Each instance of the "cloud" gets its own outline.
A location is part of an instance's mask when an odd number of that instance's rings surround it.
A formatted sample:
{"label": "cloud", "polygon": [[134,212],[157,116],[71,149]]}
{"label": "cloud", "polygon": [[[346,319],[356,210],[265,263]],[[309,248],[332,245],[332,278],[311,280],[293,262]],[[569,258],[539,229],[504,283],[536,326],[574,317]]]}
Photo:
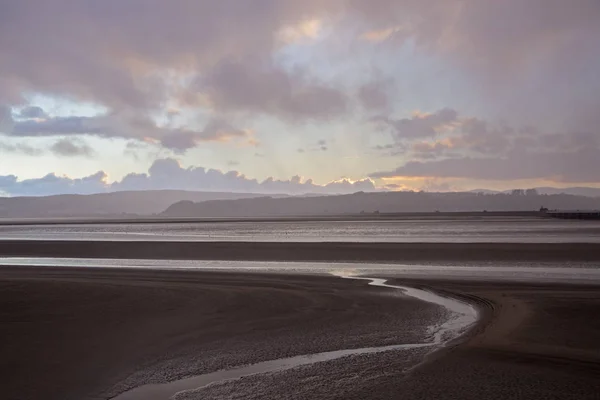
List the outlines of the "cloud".
{"label": "cloud", "polygon": [[[137,0],[69,3],[61,0],[46,0],[32,5],[27,1],[12,2],[4,0],[0,4],[0,54],[3,60],[0,70],[0,102],[13,103],[25,93],[38,92],[100,103],[112,109],[153,109],[159,107],[181,87],[181,81],[173,78],[173,74],[186,76],[213,69],[227,60],[259,60],[267,63],[281,47],[305,38],[316,39],[325,31],[339,47],[351,47],[359,36],[391,46],[408,43],[447,66],[461,69],[477,89],[483,86],[488,102],[515,100],[514,108],[528,105],[547,112],[549,105],[586,116],[588,129],[599,118],[596,114],[598,81],[595,77],[599,66],[600,6],[597,0],[507,0],[501,1],[421,0],[254,0],[250,1],[222,0],[218,2],[177,0],[168,2]],[[335,50],[327,54],[327,62],[333,66],[360,60],[339,60]],[[363,29],[354,39],[347,33]],[[233,103],[241,107],[248,102]]]}
{"label": "cloud", "polygon": [[327,151],[328,150],[327,141],[322,139],[317,142],[317,147],[318,145],[319,150],[323,151]]}
{"label": "cloud", "polygon": [[324,152],[329,150],[328,142],[324,139],[323,139],[318,140],[318,141],[308,145],[308,146],[302,148],[298,148],[296,151],[299,153],[316,152]]}
{"label": "cloud", "polygon": [[14,122],[12,116],[12,111],[10,107],[0,104],[0,133],[2,133],[7,132],[13,129],[13,126]]}
{"label": "cloud", "polygon": [[94,150],[90,146],[83,142],[64,138],[59,140],[52,145],[51,150],[54,154],[61,156],[69,157],[78,156],[91,156],[94,154]]}
{"label": "cloud", "polygon": [[18,116],[19,118],[26,119],[42,118],[46,118],[48,117],[44,110],[41,107],[37,106],[28,106],[19,111]]}
{"label": "cloud", "polygon": [[[552,133],[531,126],[513,127],[501,121],[494,123],[478,118],[461,116],[455,110],[443,109],[433,113],[419,114],[394,125],[400,128],[395,143],[377,147],[377,149],[388,152],[401,145],[405,150],[406,160],[402,166],[390,171],[378,171],[371,174],[371,178],[382,178],[386,179],[408,177],[431,178],[455,178],[499,180],[538,179],[559,182],[575,182],[584,183],[600,181],[600,135],[595,131],[587,132],[583,131]],[[402,134],[407,129],[415,134]]]}
{"label": "cloud", "polygon": [[172,130],[163,136],[160,142],[163,147],[171,149],[176,153],[182,153],[189,149],[194,147],[203,142],[229,142],[237,140],[245,140],[245,144],[255,146],[259,143],[254,138],[254,131],[239,129],[234,127],[225,121],[219,120],[212,120],[205,126],[204,130],[198,132],[184,129]]}
{"label": "cloud", "polygon": [[393,119],[383,116],[373,118],[373,121],[381,123],[390,129],[395,140],[400,141],[407,139],[413,139],[435,137],[441,129],[457,121],[458,117],[458,113],[454,110],[450,108],[444,108],[432,113],[415,113],[411,118]]}
{"label": "cloud", "polygon": [[[104,138],[118,137],[160,144],[180,153],[207,140],[248,144],[255,138],[246,127],[253,118],[274,117],[288,123],[325,122],[335,118],[342,121],[382,114],[376,121],[392,133],[393,148],[383,151],[435,162],[450,162],[444,159],[509,160],[518,149],[540,158],[547,154],[556,155],[555,165],[579,161],[570,156],[597,148],[600,99],[600,3],[596,0],[479,0],[285,0],[157,1],[135,0],[78,1],[48,0],[35,2],[0,0],[0,132],[17,137],[93,135]],[[459,103],[478,110],[482,118],[456,116],[457,103],[432,113],[397,118],[398,94],[384,84],[391,76],[410,83],[407,88],[433,87],[424,102],[438,104],[451,88]],[[30,97],[40,94],[53,99],[88,102],[106,109],[106,115],[94,117],[74,116],[50,117],[42,110],[24,106]],[[187,106],[199,115],[230,123],[230,128],[213,129],[209,122],[174,125],[180,118],[168,117],[168,123],[158,124],[150,116],[163,120],[166,109],[183,101],[185,93],[203,100]],[[507,118],[510,125],[540,124],[539,131],[529,135],[494,122],[491,118]],[[355,74],[379,62],[386,73],[369,83]],[[406,50],[412,51],[418,63],[404,68]],[[402,109],[409,109],[412,93],[403,93]],[[4,103],[22,111],[13,114]],[[409,76],[419,67],[418,77]]]}
{"label": "cloud", "polygon": [[88,134],[109,137],[118,135],[115,131],[108,116],[92,117],[71,116],[69,117],[59,117],[43,119],[31,119],[15,122],[10,134],[14,136],[46,136],[63,135],[68,134],[73,135]]}
{"label": "cloud", "polygon": [[135,190],[172,189],[207,191],[219,191],[269,193],[286,193],[293,194],[316,193],[324,194],[341,193],[351,193],[359,191],[372,191],[377,190],[372,180],[366,179],[354,181],[347,179],[342,179],[322,185],[315,184],[312,179],[303,181],[301,177],[295,176],[288,180],[278,180],[270,177],[262,181],[250,178],[236,171],[223,172],[219,170],[196,167],[183,168],[176,159],[161,159],[155,161],[146,173],[131,173],[125,176],[122,180],[109,183],[106,174],[102,171],[84,178],[76,179],[49,174],[41,178],[34,179],[20,180],[15,175],[0,176],[0,191],[12,196],[25,195],[48,195],[64,193],[95,193],[115,191]]}
{"label": "cloud", "polygon": [[347,110],[347,101],[343,92],[330,85],[310,77],[306,71],[298,69],[291,73],[286,72],[280,67],[272,63],[261,63],[250,60],[239,61],[225,60],[216,65],[200,77],[196,84],[199,90],[207,95],[209,100],[214,108],[219,111],[237,111],[251,113],[263,113],[293,120],[300,119],[308,119],[323,120],[344,114]]}
{"label": "cloud", "polygon": [[19,153],[30,156],[36,156],[42,154],[43,152],[41,149],[31,146],[25,143],[16,143],[0,142],[0,151],[8,153]]}
{"label": "cloud", "polygon": [[46,0],[33,7],[27,2],[0,2],[0,45],[4,58],[11,60],[0,65],[0,87],[11,88],[11,92],[32,90],[74,95],[79,98],[111,105],[114,109],[122,107],[147,108],[159,104],[164,98],[168,82],[154,72],[171,69],[185,70],[190,63],[204,67],[229,54],[269,54],[276,44],[275,32],[304,21],[319,8],[316,1],[299,2],[293,1],[272,2],[254,1],[241,3],[236,0],[224,0],[217,3],[206,1],[193,2],[182,0],[167,3],[133,0],[126,2],[82,2],[67,4],[60,0]]}
{"label": "cloud", "polygon": [[467,178],[472,179],[495,180],[542,179],[557,182],[570,182],[575,183],[596,182],[600,181],[600,148],[589,148],[572,152],[564,151],[538,152],[526,151],[513,151],[505,157],[464,157],[427,161],[410,161],[392,171],[377,172],[369,175],[373,178],[413,177],[450,178]]}
{"label": "cloud", "polygon": [[383,151],[391,155],[404,154],[417,159],[437,159],[442,157],[481,156],[506,156],[509,152],[519,150],[575,150],[586,147],[598,147],[600,143],[600,134],[588,132],[571,132],[550,134],[531,126],[513,127],[502,121],[494,123],[478,118],[460,115],[455,109],[444,108],[432,113],[414,113],[413,117],[395,120],[384,117],[377,117],[373,120],[391,129],[393,143],[374,146],[375,150]]}
{"label": "cloud", "polygon": [[388,92],[389,88],[394,86],[392,80],[388,79],[389,80],[376,80],[366,83],[359,87],[357,96],[361,104],[365,110],[382,112],[385,111],[389,111],[391,106],[390,101],[390,96]]}
{"label": "cloud", "polygon": [[452,148],[452,147],[449,143],[441,142],[442,141],[430,143],[431,142],[417,142],[412,145],[411,149],[415,155],[420,158],[438,158]]}
{"label": "cloud", "polygon": [[598,45],[600,36],[600,3],[594,0],[577,0],[570,2],[558,0],[506,0],[502,1],[486,0],[465,2],[461,0],[433,0],[429,1],[407,0],[379,0],[367,2],[354,1],[354,11],[367,25],[362,37],[381,42],[378,46],[389,46],[388,51],[408,43],[420,53],[429,55],[450,68],[456,68],[465,79],[465,87],[475,91],[478,101],[495,111],[500,109],[534,120],[551,116],[565,122],[578,122],[568,128],[574,130],[589,130],[600,123],[600,116],[594,110],[598,109],[600,84],[595,71],[600,68],[600,49]]}
{"label": "cloud", "polygon": [[41,178],[19,180],[15,175],[0,176],[0,191],[12,196],[32,196],[62,194],[87,194],[103,192],[106,190],[106,174],[102,171],[84,178],[76,179],[69,178],[65,176],[58,176],[54,174],[48,174]]}
{"label": "cloud", "polygon": [[[21,137],[69,136],[90,135],[105,138],[120,138],[142,140],[151,140],[177,153],[182,153],[202,142],[229,142],[237,140],[245,140],[247,144],[254,145],[258,144],[251,130],[237,128],[224,120],[214,118],[208,121],[203,130],[197,130],[185,128],[160,127],[148,117],[140,117],[123,113],[109,113],[93,117],[81,116],[34,118],[26,119],[15,122],[6,130],[10,136]],[[45,111],[38,107],[36,113],[45,115]],[[62,154],[58,150],[57,154]]]}

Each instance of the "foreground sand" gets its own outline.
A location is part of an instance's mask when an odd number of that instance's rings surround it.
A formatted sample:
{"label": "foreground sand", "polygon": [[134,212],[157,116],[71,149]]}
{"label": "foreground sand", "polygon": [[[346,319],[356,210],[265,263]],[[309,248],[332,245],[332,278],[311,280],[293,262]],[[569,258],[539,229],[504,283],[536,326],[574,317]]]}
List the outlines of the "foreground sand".
{"label": "foreground sand", "polygon": [[[444,314],[438,307],[402,297],[393,290],[366,286],[366,282],[327,277],[289,275],[62,268],[0,267],[0,368],[3,399],[106,399],[127,388],[149,382],[157,382],[261,360],[336,349],[413,342],[421,340],[424,327]],[[588,286],[458,282],[402,279],[395,283],[424,286],[470,299],[481,306],[482,322],[463,342],[434,354],[426,363],[414,368],[418,360],[393,352],[325,363],[266,376],[248,378],[232,383],[212,386],[179,399],[272,399],[289,398],[390,399],[411,398],[440,399],[491,398],[596,399],[600,385],[600,319],[600,288]]]}
{"label": "foreground sand", "polygon": [[0,271],[0,359],[1,398],[59,400],[106,399],[128,388],[151,382],[162,382],[186,375],[203,373],[241,364],[324,351],[392,344],[422,342],[427,326],[445,315],[445,309],[398,295],[396,290],[366,286],[365,282],[322,276],[189,272],[113,269],[2,267]]}

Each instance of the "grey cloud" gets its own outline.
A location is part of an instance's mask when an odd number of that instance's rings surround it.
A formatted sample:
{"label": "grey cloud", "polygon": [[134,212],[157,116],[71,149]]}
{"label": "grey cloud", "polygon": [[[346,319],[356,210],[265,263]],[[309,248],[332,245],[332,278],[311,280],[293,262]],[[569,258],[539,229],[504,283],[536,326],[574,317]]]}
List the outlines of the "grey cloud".
{"label": "grey cloud", "polygon": [[[452,118],[439,117],[439,112],[430,115],[436,115],[435,123],[452,120],[452,129],[441,137],[437,137],[432,141],[423,140],[419,141],[414,140],[399,142],[410,146],[410,153],[412,160],[392,171],[374,172],[371,177],[378,178],[412,176],[436,178],[464,178],[497,180],[542,179],[565,182],[600,182],[600,135],[596,132],[573,132],[549,134],[540,129],[530,126],[515,128],[501,122],[493,124],[481,119],[460,117],[456,112],[446,114]],[[396,144],[380,147],[383,151]]]}
{"label": "grey cloud", "polygon": [[0,151],[10,153],[18,153],[30,156],[36,156],[42,154],[43,152],[41,149],[31,146],[25,143],[18,143],[0,142]]}
{"label": "grey cloud", "polygon": [[396,154],[410,150],[413,157],[431,159],[449,155],[459,156],[463,155],[486,156],[492,155],[496,156],[505,155],[512,150],[537,149],[548,149],[551,142],[561,143],[587,140],[587,144],[592,144],[594,135],[576,134],[545,135],[535,128],[527,126],[520,129],[516,129],[504,123],[491,124],[487,121],[477,118],[460,116],[457,111],[449,108],[444,108],[433,113],[423,114],[418,114],[410,118],[395,120],[383,117],[379,117],[374,120],[391,127],[395,143],[382,146],[376,146],[375,149],[387,151],[395,149],[391,154]]}
{"label": "grey cloud", "polygon": [[425,162],[419,161],[411,161],[392,171],[378,172],[371,174],[371,178],[379,178],[409,176],[418,177],[461,178],[496,180],[543,179],[560,182],[600,182],[600,151],[597,147],[571,152],[546,152],[514,151],[505,157],[465,157],[444,159]]}
{"label": "grey cloud", "polygon": [[315,152],[321,152],[328,151],[329,148],[327,140],[322,139],[320,140],[319,140],[315,143],[311,144],[304,148],[298,148],[297,151],[298,153]]}
{"label": "grey cloud", "polygon": [[71,140],[64,138],[59,140],[52,145],[51,150],[54,154],[61,156],[71,157],[76,156],[90,156],[94,154],[93,150],[90,146],[83,142],[75,140]]}
{"label": "grey cloud", "polygon": [[108,120],[106,117],[88,117],[73,116],[69,117],[58,117],[45,119],[40,121],[33,119],[15,122],[10,135],[17,136],[50,136],[68,134],[91,134],[103,136],[113,136],[112,127],[107,124]]}
{"label": "grey cloud", "polygon": [[596,72],[600,67],[600,2],[593,0],[578,0],[567,2],[559,0],[511,0],[497,1],[489,0],[465,2],[461,0],[404,1],[382,0],[366,2],[354,1],[356,13],[369,16],[373,38],[384,37],[375,33],[395,32],[386,45],[396,46],[410,41],[420,50],[441,58],[462,70],[482,101],[491,109],[503,109],[525,120],[533,121],[551,116],[572,125],[568,129],[589,130],[599,125],[600,117],[598,113],[600,84]]}
{"label": "grey cloud", "polygon": [[164,135],[161,141],[161,145],[178,153],[182,153],[189,149],[194,147],[199,143],[205,141],[216,141],[227,142],[234,139],[251,139],[252,132],[246,130],[242,130],[234,127],[225,121],[212,119],[202,131],[180,130],[173,130]]}
{"label": "grey cloud", "polygon": [[395,139],[399,141],[418,138],[431,138],[437,135],[436,129],[457,121],[458,113],[454,110],[450,108],[444,108],[433,113],[421,115],[416,115],[410,118],[393,119],[383,116],[376,117],[371,120],[382,123],[390,128]]}
{"label": "grey cloud", "polygon": [[301,1],[289,0],[275,1],[267,0],[239,1],[235,0],[207,1],[174,0],[169,2],[136,0],[121,2],[113,0],[100,2],[84,1],[68,4],[61,0],[48,0],[37,3],[1,1],[0,14],[4,16],[0,28],[0,46],[2,58],[9,61],[0,64],[0,94],[33,91],[71,96],[104,104],[113,109],[133,108],[146,109],[160,106],[171,91],[171,81],[156,76],[155,71],[176,70],[188,72],[190,65],[203,70],[228,57],[254,56],[268,60],[272,51],[280,45],[277,33],[283,28],[320,15],[335,6],[338,0],[329,4],[314,0]]}
{"label": "grey cloud", "polygon": [[[91,135],[106,138],[120,138],[141,140],[147,138],[154,139],[164,147],[180,153],[196,146],[201,142],[212,141],[218,141],[227,142],[233,140],[252,139],[252,132],[248,130],[242,130],[221,119],[211,119],[201,131],[182,128],[157,127],[149,118],[117,113],[108,114],[92,117],[84,117],[78,116],[45,118],[41,120],[35,119],[27,119],[15,122],[8,128],[7,133],[12,136],[19,137],[66,136]],[[61,154],[61,149],[57,147],[55,153]],[[39,112],[45,112],[41,108]],[[72,153],[67,150],[65,153]]]}
{"label": "grey cloud", "polygon": [[0,176],[0,190],[10,195],[47,195],[63,193],[94,193],[112,191],[133,190],[176,189],[208,191],[219,191],[269,193],[288,193],[292,194],[313,193],[350,193],[358,191],[371,191],[376,190],[372,180],[365,179],[354,182],[344,179],[323,185],[317,185],[310,179],[302,183],[300,176],[295,176],[288,180],[278,180],[271,178],[261,181],[249,178],[236,171],[223,172],[218,170],[199,167],[182,168],[175,159],[161,159],[155,161],[146,173],[133,173],[126,175],[121,181],[106,183],[106,175],[103,171],[81,179],[74,179],[49,174],[41,178],[24,180],[20,181],[15,175]]}
{"label": "grey cloud", "polygon": [[431,143],[425,142],[418,142],[414,143],[411,149],[416,156],[420,158],[438,158],[449,150],[451,147],[447,144],[440,142]]}
{"label": "grey cloud", "polygon": [[285,71],[280,67],[271,63],[259,63],[248,59],[244,62],[227,60],[218,64],[197,81],[198,89],[207,94],[216,109],[222,111],[240,111],[256,113],[266,113],[290,119],[325,119],[340,115],[347,111],[347,102],[343,92],[329,85],[310,78],[306,72],[299,70],[289,73]]}
{"label": "grey cloud", "polygon": [[[513,118],[531,121],[551,119],[564,124],[564,132],[589,132],[593,136],[600,125],[600,81],[597,76],[600,65],[600,3],[596,0],[486,0],[466,2],[462,0],[337,0],[173,1],[167,2],[138,0],[101,2],[50,0],[36,2],[0,0],[0,104],[21,104],[18,94],[39,93],[101,103],[114,112],[134,114],[126,117],[111,116],[108,121],[72,119],[51,121],[36,125],[29,121],[18,125],[17,135],[76,134],[83,131],[100,136],[135,138],[150,137],[179,151],[202,140],[202,132],[161,130],[142,118],[148,111],[162,107],[167,99],[180,89],[171,81],[160,77],[164,71],[178,71],[186,74],[207,73],[201,79],[217,109],[242,112],[269,113],[291,119],[327,119],[347,111],[346,101],[339,90],[312,79],[307,72],[287,72],[272,64],[273,53],[280,45],[277,34],[283,26],[321,17],[332,33],[353,31],[359,26],[371,31],[394,32],[385,45],[396,46],[409,40],[418,50],[431,54],[445,67],[460,70],[462,78],[489,110],[500,110]],[[456,145],[480,154],[502,153],[505,158],[513,146],[532,148],[535,141],[513,133],[511,142],[496,134],[470,136],[464,133]],[[394,131],[397,140],[436,137],[432,125],[409,118],[404,120],[384,119],[379,120]],[[384,105],[379,92],[356,82],[363,105]],[[0,108],[0,132],[13,131],[14,120]],[[575,138],[570,145],[584,147],[584,139]],[[341,65],[332,51],[331,66]],[[554,147],[558,149],[565,138],[561,136]],[[231,86],[238,83],[246,92]]]}
{"label": "grey cloud", "polygon": [[28,106],[24,108],[17,114],[19,118],[27,119],[38,118],[47,118],[47,114],[46,113],[41,107],[37,106]]}
{"label": "grey cloud", "polygon": [[494,155],[502,154],[509,150],[518,134],[515,130],[510,127],[503,124],[492,127],[485,121],[477,118],[468,118],[460,122],[460,136],[455,136],[450,138],[451,147],[468,150],[476,153]]}
{"label": "grey cloud", "polygon": [[389,87],[393,85],[392,81],[376,80],[375,81],[369,82],[360,87],[358,93],[358,98],[362,106],[367,110],[380,112],[390,110],[390,94],[388,93]]}
{"label": "grey cloud", "polygon": [[0,104],[0,133],[5,133],[11,131],[13,128],[14,122],[12,116],[11,108],[7,106]]}
{"label": "grey cloud", "polygon": [[322,151],[326,151],[328,150],[327,141],[325,140],[320,140],[317,142],[318,148]]}
{"label": "grey cloud", "polygon": [[[283,28],[315,17],[328,21],[332,30],[361,27],[374,31],[395,31],[393,43],[411,40],[419,48],[467,69],[469,79],[481,83],[480,77],[496,87],[486,99],[517,100],[513,106],[547,112],[549,105],[574,115],[580,113],[588,128],[598,124],[597,108],[599,83],[595,77],[599,66],[600,6],[597,0],[506,0],[502,1],[484,0],[466,3],[462,0],[316,0],[192,1],[178,0],[169,2],[134,0],[119,2],[112,0],[102,2],[49,0],[35,3],[3,0],[0,4],[0,54],[5,61],[0,66],[0,94],[14,99],[14,94],[34,91],[68,96],[100,102],[114,109],[155,107],[161,105],[171,91],[170,83],[157,78],[153,71],[176,70],[189,72],[190,65],[203,71],[213,67],[223,60],[253,57],[262,61],[269,60],[280,44],[276,34]],[[316,111],[301,102],[293,106],[308,115]]]}

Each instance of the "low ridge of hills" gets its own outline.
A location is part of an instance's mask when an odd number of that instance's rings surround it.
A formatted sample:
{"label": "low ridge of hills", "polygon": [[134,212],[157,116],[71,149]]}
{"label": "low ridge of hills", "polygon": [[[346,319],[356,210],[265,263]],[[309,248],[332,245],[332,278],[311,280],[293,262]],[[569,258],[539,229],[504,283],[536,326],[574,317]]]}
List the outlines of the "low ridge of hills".
{"label": "low ridge of hills", "polygon": [[437,193],[423,192],[362,192],[345,195],[321,195],[311,194],[292,196],[282,194],[272,195],[253,193],[207,192],[172,190],[127,191],[85,195],[60,195],[40,197],[0,197],[0,218],[7,220],[15,219],[108,218],[120,219],[153,216],[160,218],[246,217],[317,216],[368,213],[457,212],[490,211],[535,211],[543,207],[551,209],[600,209],[600,197],[591,197],[596,194],[600,195],[600,188],[570,188],[575,192],[587,195],[556,193],[568,189],[539,188],[536,190],[503,192],[483,191]]}
{"label": "low ridge of hills", "polygon": [[[264,194],[219,192],[204,192],[173,190],[152,190],[150,191],[126,191],[84,195],[59,195],[39,197],[0,197],[0,218],[52,218],[75,217],[117,217],[125,215],[152,215],[161,213],[174,203],[184,200],[195,202],[200,202],[210,200],[218,200],[260,197]],[[273,197],[280,197],[285,195],[276,195]]]}
{"label": "low ridge of hills", "polygon": [[526,194],[522,192],[515,194],[498,193],[492,194],[465,192],[443,193],[411,192],[359,192],[353,194],[316,197],[288,197],[284,198],[260,197],[243,199],[206,201],[198,203],[191,201],[182,201],[174,204],[164,211],[161,216],[171,217],[262,217],[336,215],[343,214],[378,213],[445,212],[500,211],[536,211],[543,207],[550,209],[600,209],[600,198],[596,198],[563,194]]}

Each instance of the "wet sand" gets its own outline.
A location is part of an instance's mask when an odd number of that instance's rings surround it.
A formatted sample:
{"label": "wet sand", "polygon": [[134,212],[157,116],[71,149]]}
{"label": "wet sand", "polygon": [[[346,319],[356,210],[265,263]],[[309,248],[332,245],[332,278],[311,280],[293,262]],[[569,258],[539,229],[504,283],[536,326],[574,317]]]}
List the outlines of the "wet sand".
{"label": "wet sand", "polygon": [[446,316],[444,308],[399,295],[397,290],[368,286],[367,282],[328,276],[281,275],[254,273],[181,272],[148,270],[29,267],[1,267],[0,272],[0,370],[2,399],[28,399],[61,400],[106,399],[128,389],[149,383],[164,382],[235,366],[280,358],[334,350],[423,342],[428,326]]}
{"label": "wet sand", "polygon": [[549,261],[553,262],[568,261],[600,261],[600,252],[598,243],[399,243],[297,242],[193,242],[125,241],[7,240],[0,240],[0,256],[9,257],[45,257],[145,259],[196,260],[279,261],[378,262],[401,262],[408,263],[431,262],[501,261]]}
{"label": "wet sand", "polygon": [[600,322],[597,317],[600,307],[600,287],[555,284],[535,285],[524,283],[470,282],[391,279],[392,283],[432,289],[450,295],[469,299],[480,307],[482,317],[477,327],[459,341],[427,357],[425,362],[415,367],[404,358],[392,353],[385,353],[336,361],[265,376],[248,377],[237,382],[210,386],[185,395],[178,396],[176,400],[219,399],[278,399],[284,393],[295,399],[474,399],[598,399],[600,384]]}
{"label": "wet sand", "polygon": [[[395,290],[369,286],[363,281],[324,276],[102,269],[27,267],[1,267],[0,272],[0,324],[2,399],[107,399],[129,388],[152,382],[162,382],[232,366],[290,356],[339,349],[415,342],[422,339],[426,325],[445,316],[444,309],[399,295]],[[390,283],[426,288],[467,299],[480,307],[482,317],[477,327],[467,336],[433,355],[418,367],[423,353],[399,354],[395,351],[332,361],[278,373],[245,378],[231,383],[213,385],[177,399],[367,399],[425,398],[438,399],[502,399],[506,398],[597,399],[600,382],[600,319],[600,287],[552,284],[441,281],[417,279],[398,279]]]}

